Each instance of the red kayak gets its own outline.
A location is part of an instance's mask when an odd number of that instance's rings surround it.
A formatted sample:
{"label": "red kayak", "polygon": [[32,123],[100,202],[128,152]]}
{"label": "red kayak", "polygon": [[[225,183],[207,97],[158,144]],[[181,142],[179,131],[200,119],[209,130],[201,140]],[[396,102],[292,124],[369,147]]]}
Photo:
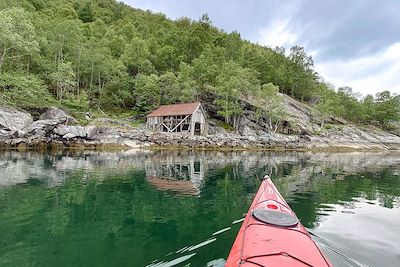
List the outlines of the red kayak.
{"label": "red kayak", "polygon": [[332,266],[311,238],[309,234],[299,221],[294,213],[279,193],[269,177],[265,176],[242,225],[230,252],[225,266],[229,267],[234,266],[244,267],[249,266],[283,267],[288,266],[294,267],[315,266],[321,267],[328,266]]}

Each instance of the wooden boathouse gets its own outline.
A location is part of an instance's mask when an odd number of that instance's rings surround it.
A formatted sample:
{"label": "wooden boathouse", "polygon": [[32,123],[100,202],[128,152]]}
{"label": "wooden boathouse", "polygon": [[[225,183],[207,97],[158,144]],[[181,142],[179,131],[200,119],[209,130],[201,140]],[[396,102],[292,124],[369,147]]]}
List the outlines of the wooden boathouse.
{"label": "wooden boathouse", "polygon": [[195,102],[191,103],[187,103],[167,105],[160,106],[160,107],[147,115],[147,128],[158,132],[179,133],[186,133],[192,135],[199,135],[203,134],[205,130],[205,126],[206,118],[205,112],[200,102]]}

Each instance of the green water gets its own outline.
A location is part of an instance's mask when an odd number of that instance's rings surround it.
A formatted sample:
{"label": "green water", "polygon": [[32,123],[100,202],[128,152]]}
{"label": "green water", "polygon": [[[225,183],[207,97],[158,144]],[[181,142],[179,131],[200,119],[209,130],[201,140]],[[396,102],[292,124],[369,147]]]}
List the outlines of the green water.
{"label": "green water", "polygon": [[0,266],[222,266],[241,224],[240,220],[246,213],[259,184],[259,178],[267,173],[271,175],[275,184],[305,226],[316,235],[316,241],[336,266],[400,266],[400,154],[386,153],[316,153],[265,153],[249,152],[223,153],[211,152],[195,153],[172,151],[128,151],[115,153],[97,152],[65,153],[46,154],[9,152],[0,154]]}

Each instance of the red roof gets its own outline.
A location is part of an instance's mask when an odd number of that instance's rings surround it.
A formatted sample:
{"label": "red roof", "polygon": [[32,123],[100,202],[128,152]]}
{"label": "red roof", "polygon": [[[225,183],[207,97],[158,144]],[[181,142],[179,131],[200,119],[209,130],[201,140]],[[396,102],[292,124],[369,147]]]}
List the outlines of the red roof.
{"label": "red roof", "polygon": [[160,107],[149,114],[148,113],[147,117],[171,116],[180,115],[190,115],[194,113],[199,105],[200,105],[200,102],[195,102],[191,103],[186,103],[180,104],[166,105],[160,106]]}

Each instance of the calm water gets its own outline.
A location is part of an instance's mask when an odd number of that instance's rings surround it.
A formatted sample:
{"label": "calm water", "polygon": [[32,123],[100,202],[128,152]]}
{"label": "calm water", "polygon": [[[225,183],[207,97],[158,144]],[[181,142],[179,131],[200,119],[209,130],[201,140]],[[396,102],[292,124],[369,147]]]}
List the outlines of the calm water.
{"label": "calm water", "polygon": [[0,154],[0,266],[222,266],[259,184],[259,178],[267,173],[271,174],[276,185],[306,227],[316,235],[315,239],[336,266],[400,266],[400,154],[386,153],[316,153],[265,153],[249,152],[223,153],[211,152],[195,153],[172,151],[128,151],[115,153],[95,152],[43,154],[9,152]]}

